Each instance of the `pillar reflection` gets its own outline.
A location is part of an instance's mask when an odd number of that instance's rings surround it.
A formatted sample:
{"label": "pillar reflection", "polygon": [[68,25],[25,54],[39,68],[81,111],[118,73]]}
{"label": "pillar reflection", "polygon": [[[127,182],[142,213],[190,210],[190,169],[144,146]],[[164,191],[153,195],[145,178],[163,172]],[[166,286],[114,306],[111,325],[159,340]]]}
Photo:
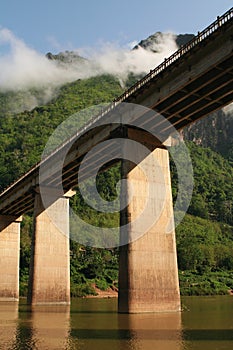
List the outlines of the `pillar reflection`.
{"label": "pillar reflection", "polygon": [[31,318],[33,333],[33,341],[40,350],[47,349],[53,350],[58,349],[63,349],[67,348],[68,341],[70,328],[70,307],[66,305],[52,305],[50,306],[37,306],[32,308],[32,313]]}
{"label": "pillar reflection", "polygon": [[137,350],[141,349],[146,350],[156,349],[171,350],[183,350],[181,317],[181,312],[174,313],[132,314],[119,314],[119,329],[126,334],[124,341],[121,344],[121,350]]}
{"label": "pillar reflection", "polygon": [[16,334],[18,315],[18,303],[16,302],[8,302],[10,303],[3,302],[5,303],[0,303],[0,320],[1,324],[0,331],[0,349],[7,349],[10,345],[10,349],[13,344],[16,338]]}

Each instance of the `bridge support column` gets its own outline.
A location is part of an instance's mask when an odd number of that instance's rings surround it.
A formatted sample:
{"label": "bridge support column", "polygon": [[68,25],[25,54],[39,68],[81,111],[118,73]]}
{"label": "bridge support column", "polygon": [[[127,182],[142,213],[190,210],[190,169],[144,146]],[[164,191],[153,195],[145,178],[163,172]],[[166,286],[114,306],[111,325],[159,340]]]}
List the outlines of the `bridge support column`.
{"label": "bridge support column", "polygon": [[[51,200],[51,204],[45,211],[42,201],[40,193],[35,193],[34,218],[34,230],[32,242],[32,247],[28,297],[28,303],[33,305],[40,304],[70,304],[70,272],[69,237],[69,198],[65,197],[58,198],[55,193],[54,200]],[[51,199],[53,195],[51,191]]]}
{"label": "bridge support column", "polygon": [[[133,186],[133,196],[127,207],[121,214],[121,225],[128,224],[126,230],[124,225],[121,228],[121,239],[123,239],[123,235],[133,238],[141,234],[140,230],[144,225],[144,223],[132,225],[130,224],[140,215],[145,216],[144,220],[150,222],[153,216],[158,220],[140,237],[126,245],[120,247],[119,288],[118,311],[125,313],[160,312],[180,311],[180,299],[178,275],[175,234],[173,219],[173,211],[168,150],[158,148],[153,151],[153,155],[157,161],[158,169],[150,169],[151,163],[148,157],[142,161],[145,170],[157,172],[162,176],[154,177],[152,190],[147,191],[148,181],[139,166],[134,167],[127,161],[123,161],[122,167],[123,177],[127,179]],[[150,209],[147,213],[143,213],[143,209],[147,201]],[[123,195],[129,196],[129,187],[123,188]],[[172,226],[172,231],[168,228]]]}
{"label": "bridge support column", "polygon": [[14,216],[0,215],[0,301],[17,301],[19,298],[19,263],[20,241],[20,223],[23,219]]}

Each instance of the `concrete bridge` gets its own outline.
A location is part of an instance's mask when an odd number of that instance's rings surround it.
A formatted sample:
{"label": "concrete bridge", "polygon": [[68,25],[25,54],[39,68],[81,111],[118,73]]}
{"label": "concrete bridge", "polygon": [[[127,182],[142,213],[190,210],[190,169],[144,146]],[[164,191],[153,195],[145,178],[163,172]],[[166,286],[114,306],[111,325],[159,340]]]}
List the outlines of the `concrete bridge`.
{"label": "concrete bridge", "polygon": [[[110,150],[114,156],[118,154],[117,138],[131,139],[146,145],[158,162],[163,172],[163,180],[158,179],[155,185],[160,194],[161,188],[166,189],[166,195],[164,209],[156,223],[141,238],[120,247],[119,288],[119,312],[141,312],[180,311],[180,299],[176,253],[175,230],[166,235],[166,228],[173,215],[168,153],[166,143],[174,127],[179,130],[214,111],[220,109],[233,101],[233,8],[200,33],[190,42],[181,48],[118,98],[63,145],[42,161],[37,164],[0,194],[0,300],[19,300],[19,249],[21,216],[28,212],[34,212],[34,232],[32,242],[32,248],[28,302],[32,304],[57,303],[70,303],[69,250],[69,199],[72,194],[72,190],[77,184],[77,173],[83,157],[95,146],[100,144],[104,141],[116,139],[115,146]],[[133,166],[129,161],[122,161],[123,176],[136,184],[136,190],[130,203],[121,213],[121,223],[131,223],[140,212],[142,204],[148,199],[153,207],[150,215],[155,215],[160,206],[160,196],[150,193],[146,199],[145,180],[138,166]],[[133,116],[134,126],[130,126],[121,105],[126,102],[143,106],[157,112],[141,112]],[[105,153],[100,150],[94,157],[84,176],[88,177],[88,172],[99,166],[99,159],[104,162]],[[45,208],[42,198],[42,191],[49,193],[50,202]],[[62,234],[47,212],[47,207],[63,229]],[[146,130],[155,130],[159,138],[155,138]],[[146,158],[141,160],[145,166],[150,167],[150,162]],[[129,237],[134,233],[129,230],[121,233]],[[57,163],[62,167],[62,177],[58,172]],[[40,178],[40,170],[44,166],[43,179]],[[129,190],[125,188],[126,198]],[[64,156],[64,164],[60,163]],[[164,117],[159,118],[158,113]]]}

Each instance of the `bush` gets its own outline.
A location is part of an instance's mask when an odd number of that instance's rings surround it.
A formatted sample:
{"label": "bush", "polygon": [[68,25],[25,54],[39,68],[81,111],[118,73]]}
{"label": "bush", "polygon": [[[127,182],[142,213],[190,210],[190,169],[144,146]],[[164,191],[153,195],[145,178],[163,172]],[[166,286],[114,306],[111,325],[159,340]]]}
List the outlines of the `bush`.
{"label": "bush", "polygon": [[107,284],[106,280],[96,280],[96,287],[100,289],[100,290],[104,290],[104,291],[108,289],[109,287],[108,282]]}
{"label": "bush", "polygon": [[77,285],[71,284],[71,297],[83,297],[87,295],[97,295],[97,294],[93,286],[89,283],[84,283]]}
{"label": "bush", "polygon": [[183,271],[179,273],[180,287],[181,295],[191,296],[198,295],[196,296],[213,295],[223,295],[228,294],[229,289],[232,289],[233,281],[232,276],[232,272],[218,272],[204,273],[201,275],[193,271]]}

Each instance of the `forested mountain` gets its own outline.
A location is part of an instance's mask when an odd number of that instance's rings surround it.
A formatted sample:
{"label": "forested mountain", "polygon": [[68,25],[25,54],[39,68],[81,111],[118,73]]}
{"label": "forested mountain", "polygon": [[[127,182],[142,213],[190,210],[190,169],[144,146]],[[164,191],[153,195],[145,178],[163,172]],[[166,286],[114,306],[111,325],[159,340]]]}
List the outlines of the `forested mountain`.
{"label": "forested mountain", "polygon": [[[232,130],[233,114],[221,111],[196,123],[183,131],[184,138],[190,151],[194,170],[194,190],[192,200],[186,216],[177,228],[177,243],[181,288],[183,294],[199,294],[226,293],[228,289],[233,289],[233,205]],[[116,77],[106,74],[96,76],[88,79],[78,80],[58,88],[50,101],[44,105],[43,91],[34,89],[33,96],[37,96],[38,107],[18,113],[15,112],[20,104],[26,107],[25,101],[32,96],[30,91],[23,91],[0,93],[0,186],[1,190],[39,160],[47,140],[55,128],[70,115],[87,107],[111,101],[123,92],[123,88]],[[82,246],[76,242],[71,241],[71,285],[72,295],[83,295],[94,293],[93,285],[103,289],[108,287],[117,288],[118,253],[117,249],[108,250],[96,249]],[[21,253],[21,293],[25,295],[28,275],[32,221],[30,216],[25,216],[22,226]],[[107,216],[98,214],[85,204],[78,192],[72,201],[73,208],[83,218],[96,225],[117,225],[119,218],[118,214]],[[116,166],[106,172],[99,175],[98,182],[98,190],[106,200],[114,199],[116,195],[115,187],[120,175],[119,166]],[[49,60],[60,60],[63,65],[84,59],[75,54],[66,52],[57,55],[47,54]],[[173,192],[174,200],[177,194],[177,180],[175,166],[171,161]],[[150,49],[153,40],[157,40],[159,34],[155,34],[137,45]],[[193,38],[191,34],[177,36],[177,43],[182,46],[187,39]],[[131,71],[126,85],[133,83],[136,79]],[[85,119],[80,118],[80,126],[85,123]]]}

